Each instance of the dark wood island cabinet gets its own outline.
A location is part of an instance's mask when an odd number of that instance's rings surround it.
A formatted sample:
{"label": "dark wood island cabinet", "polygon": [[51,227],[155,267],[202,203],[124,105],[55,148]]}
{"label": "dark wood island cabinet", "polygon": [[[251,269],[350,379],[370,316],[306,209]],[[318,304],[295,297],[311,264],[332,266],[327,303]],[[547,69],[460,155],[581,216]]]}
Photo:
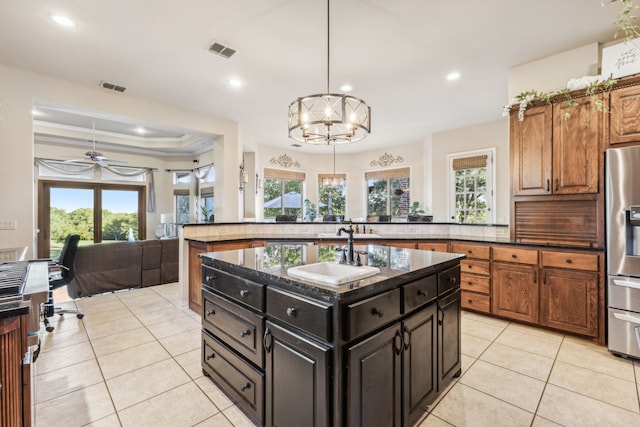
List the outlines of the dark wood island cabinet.
{"label": "dark wood island cabinet", "polygon": [[202,314],[203,326],[202,365],[204,372],[224,390],[258,425],[277,426],[411,426],[421,419],[427,407],[461,370],[460,343],[460,260],[462,255],[402,248],[369,245],[356,248],[368,251],[363,263],[380,268],[380,273],[374,276],[336,286],[318,284],[289,277],[287,267],[337,259],[334,245],[288,244],[270,243],[265,247],[202,254]]}

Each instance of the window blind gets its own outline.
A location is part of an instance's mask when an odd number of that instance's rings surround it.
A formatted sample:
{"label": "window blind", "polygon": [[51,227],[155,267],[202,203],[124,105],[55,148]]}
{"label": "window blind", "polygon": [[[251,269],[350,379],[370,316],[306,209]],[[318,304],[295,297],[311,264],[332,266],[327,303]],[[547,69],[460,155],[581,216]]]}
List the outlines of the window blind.
{"label": "window blind", "polygon": [[453,159],[453,170],[458,170],[478,168],[483,168],[487,166],[487,155],[479,155],[477,156],[465,157]]}
{"label": "window blind", "polygon": [[401,168],[386,170],[365,172],[365,180],[380,179],[405,178],[410,177],[410,168],[406,167],[407,168]]}
{"label": "window blind", "polygon": [[306,177],[305,172],[289,171],[276,169],[266,168],[264,170],[264,177],[268,179],[284,179],[289,180],[304,181]]}

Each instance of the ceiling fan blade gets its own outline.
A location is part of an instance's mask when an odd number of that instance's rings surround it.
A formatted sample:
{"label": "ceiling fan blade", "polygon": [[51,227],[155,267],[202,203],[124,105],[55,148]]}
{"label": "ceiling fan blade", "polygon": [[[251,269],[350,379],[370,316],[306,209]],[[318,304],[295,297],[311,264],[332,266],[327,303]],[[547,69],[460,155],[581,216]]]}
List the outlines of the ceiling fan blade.
{"label": "ceiling fan blade", "polygon": [[103,167],[105,167],[109,166],[103,159],[97,158],[94,161],[99,165]]}

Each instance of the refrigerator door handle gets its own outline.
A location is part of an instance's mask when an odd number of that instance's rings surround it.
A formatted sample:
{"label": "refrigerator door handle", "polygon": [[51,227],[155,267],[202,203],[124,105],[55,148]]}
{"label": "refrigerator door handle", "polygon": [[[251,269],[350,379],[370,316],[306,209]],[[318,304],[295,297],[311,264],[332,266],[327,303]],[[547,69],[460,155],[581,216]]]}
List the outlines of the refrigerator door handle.
{"label": "refrigerator door handle", "polygon": [[[628,314],[614,313],[613,312],[613,316],[617,319],[633,323],[638,324],[640,325],[640,317],[636,317]],[[638,333],[636,330],[636,334]]]}
{"label": "refrigerator door handle", "polygon": [[613,281],[615,285],[625,287],[640,289],[640,282],[634,282],[626,280],[624,280],[614,279]]}

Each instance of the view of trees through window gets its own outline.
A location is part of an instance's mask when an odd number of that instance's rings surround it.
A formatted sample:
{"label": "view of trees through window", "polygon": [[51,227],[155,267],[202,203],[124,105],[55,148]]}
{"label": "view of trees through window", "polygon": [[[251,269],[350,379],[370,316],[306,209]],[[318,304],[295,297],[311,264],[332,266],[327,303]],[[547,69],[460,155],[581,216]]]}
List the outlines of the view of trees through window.
{"label": "view of trees through window", "polygon": [[[48,257],[57,258],[67,235],[73,233],[80,235],[80,245],[86,245],[101,241],[106,242],[110,241],[127,240],[130,229],[135,239],[139,239],[141,231],[140,222],[140,188],[131,189],[117,188],[102,188],[98,185],[89,188],[49,185],[48,224],[41,224],[42,229],[48,231],[49,239]],[[95,212],[99,210],[101,214],[96,217]]]}
{"label": "view of trees through window", "polygon": [[368,193],[367,204],[367,216],[391,215],[393,217],[406,217],[408,213],[410,197],[409,190],[409,176],[402,178],[378,179],[371,179],[367,180]]}
{"label": "view of trees through window", "polygon": [[302,218],[302,208],[303,204],[302,195],[302,181],[296,180],[290,180],[278,178],[265,178],[263,182],[264,206],[264,218],[274,218],[278,215],[283,214],[295,215],[299,218]]}
{"label": "view of trees through window", "polygon": [[470,169],[455,170],[455,218],[458,223],[487,223],[487,168],[470,168]]}
{"label": "view of trees through window", "polygon": [[325,215],[338,215],[342,218],[344,218],[346,214],[346,185],[338,188],[332,188],[324,187],[320,182],[318,191],[319,197],[318,212],[321,217]]}

